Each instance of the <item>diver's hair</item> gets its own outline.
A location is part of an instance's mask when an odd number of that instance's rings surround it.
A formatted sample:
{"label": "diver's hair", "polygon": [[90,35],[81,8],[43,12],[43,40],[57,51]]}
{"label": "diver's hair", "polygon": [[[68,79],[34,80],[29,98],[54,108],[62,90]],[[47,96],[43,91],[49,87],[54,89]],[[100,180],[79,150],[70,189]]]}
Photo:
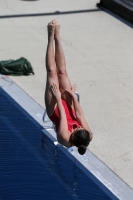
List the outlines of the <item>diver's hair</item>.
{"label": "diver's hair", "polygon": [[78,152],[82,155],[86,152],[86,149],[90,142],[91,141],[90,132],[84,129],[80,129],[76,131],[74,135],[73,141],[74,145],[78,148]]}
{"label": "diver's hair", "polygon": [[82,155],[85,154],[86,150],[86,146],[82,145],[81,144],[78,148],[79,155],[80,154]]}

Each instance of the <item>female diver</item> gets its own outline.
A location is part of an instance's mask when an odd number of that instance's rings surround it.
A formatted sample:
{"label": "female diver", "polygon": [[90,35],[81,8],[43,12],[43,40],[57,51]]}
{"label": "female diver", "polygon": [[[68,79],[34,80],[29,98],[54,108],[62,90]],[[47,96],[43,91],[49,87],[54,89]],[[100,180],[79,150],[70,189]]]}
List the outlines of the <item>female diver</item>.
{"label": "female diver", "polygon": [[[84,114],[75,94],[76,89],[76,85],[71,86],[71,84],[66,70],[66,66],[65,57],[62,46],[60,36],[60,25],[56,20],[52,20],[47,26],[48,30],[48,43],[46,53],[46,63],[47,77],[45,93],[45,100],[46,110],[49,117],[56,127],[57,137],[58,142],[63,145],[67,147],[76,146],[78,149],[78,151],[82,156],[85,152],[87,147],[92,139],[92,133],[85,119]],[[54,43],[55,45],[55,53],[54,50]]]}

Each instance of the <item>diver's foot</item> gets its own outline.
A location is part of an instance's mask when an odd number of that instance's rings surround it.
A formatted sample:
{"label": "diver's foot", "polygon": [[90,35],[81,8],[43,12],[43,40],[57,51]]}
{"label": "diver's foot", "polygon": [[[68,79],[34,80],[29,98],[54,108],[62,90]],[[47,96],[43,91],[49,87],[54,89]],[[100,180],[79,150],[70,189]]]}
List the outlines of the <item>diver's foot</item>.
{"label": "diver's foot", "polygon": [[55,31],[56,20],[52,20],[52,21],[48,23],[47,27],[48,31],[48,38],[50,39],[54,39]]}
{"label": "diver's foot", "polygon": [[60,38],[60,25],[56,20],[55,27],[55,35],[54,36],[55,40]]}

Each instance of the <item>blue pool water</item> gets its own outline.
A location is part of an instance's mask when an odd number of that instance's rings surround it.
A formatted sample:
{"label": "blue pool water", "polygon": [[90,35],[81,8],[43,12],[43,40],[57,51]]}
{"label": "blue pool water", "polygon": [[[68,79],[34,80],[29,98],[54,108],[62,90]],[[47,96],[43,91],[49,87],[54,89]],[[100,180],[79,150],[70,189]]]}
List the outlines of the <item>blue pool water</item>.
{"label": "blue pool water", "polygon": [[86,174],[87,172],[85,168],[81,167],[76,158],[71,158],[73,157],[67,150],[60,146],[55,146],[53,143],[54,139],[46,130],[46,134],[43,134],[42,131],[43,127],[39,124],[21,107],[0,87],[0,200],[31,200],[29,199],[36,200],[51,200],[55,199],[60,200],[69,200],[73,199],[78,200],[110,200],[109,196],[102,191]]}

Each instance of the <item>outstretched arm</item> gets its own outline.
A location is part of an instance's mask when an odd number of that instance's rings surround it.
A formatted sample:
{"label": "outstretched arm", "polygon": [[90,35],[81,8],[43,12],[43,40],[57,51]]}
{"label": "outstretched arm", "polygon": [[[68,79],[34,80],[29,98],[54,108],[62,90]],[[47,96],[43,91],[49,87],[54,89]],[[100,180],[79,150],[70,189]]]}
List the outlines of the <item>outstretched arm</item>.
{"label": "outstretched arm", "polygon": [[68,146],[69,139],[69,135],[67,121],[65,112],[64,108],[62,104],[61,98],[61,94],[59,90],[59,89],[56,84],[53,83],[53,85],[51,85],[52,94],[53,94],[57,102],[57,104],[60,116],[60,121],[58,130],[57,134],[57,138],[58,142],[65,146]]}
{"label": "outstretched arm", "polygon": [[71,89],[71,91],[67,90],[66,91],[72,96],[74,107],[76,117],[78,121],[84,129],[88,130],[91,135],[91,139],[92,137],[92,133],[85,119],[83,111],[79,103],[75,94],[76,89],[76,85],[73,85]]}

